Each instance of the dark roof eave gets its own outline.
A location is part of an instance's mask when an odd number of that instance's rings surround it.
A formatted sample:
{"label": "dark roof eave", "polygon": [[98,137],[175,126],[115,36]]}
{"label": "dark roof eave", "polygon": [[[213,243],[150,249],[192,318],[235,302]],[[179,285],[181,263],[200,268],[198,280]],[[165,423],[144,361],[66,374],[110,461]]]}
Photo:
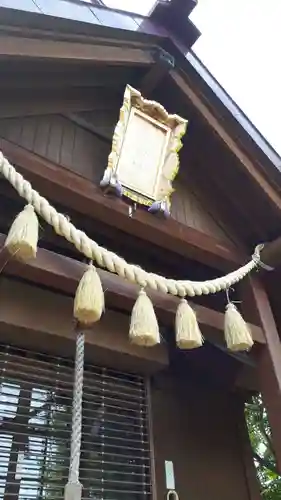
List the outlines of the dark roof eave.
{"label": "dark roof eave", "polygon": [[187,49],[191,48],[201,35],[199,30],[189,18],[191,13],[197,4],[197,0],[171,0],[168,2],[164,0],[158,0],[149,18],[159,26],[164,26],[170,33],[175,35],[180,43]]}
{"label": "dark roof eave", "polygon": [[52,34],[65,35],[71,42],[71,37],[75,38],[78,36],[86,36],[107,38],[110,40],[118,40],[122,39],[130,41],[143,42],[147,44],[159,43],[159,39],[165,38],[169,35],[156,29],[154,33],[152,29],[146,31],[144,23],[143,28],[134,31],[117,26],[115,27],[91,23],[60,17],[55,17],[50,15],[28,11],[6,8],[0,6],[0,32],[15,30],[19,30],[21,35],[25,32],[33,31],[38,33],[49,32]]}

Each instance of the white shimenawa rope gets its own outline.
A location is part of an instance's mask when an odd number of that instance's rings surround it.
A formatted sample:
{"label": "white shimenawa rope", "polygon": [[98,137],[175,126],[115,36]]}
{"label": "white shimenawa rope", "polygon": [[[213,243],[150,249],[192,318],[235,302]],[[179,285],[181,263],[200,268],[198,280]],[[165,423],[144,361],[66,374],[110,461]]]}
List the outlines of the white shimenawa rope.
{"label": "white shimenawa rope", "polygon": [[249,262],[237,270],[226,275],[218,278],[201,282],[197,282],[186,280],[176,280],[170,279],[151,273],[147,272],[137,265],[129,264],[122,258],[100,246],[83,232],[77,229],[64,215],[57,212],[55,208],[50,205],[48,201],[32,188],[31,184],[23,178],[9,162],[0,151],[0,171],[3,175],[23,198],[34,207],[35,211],[49,224],[53,227],[56,233],[64,237],[89,259],[95,261],[100,267],[105,268],[121,277],[139,285],[144,288],[149,287],[155,290],[181,297],[215,293],[227,289],[244,278],[249,273],[260,264],[260,251],[264,245],[258,245],[252,258]]}
{"label": "white shimenawa rope", "polygon": [[[75,371],[73,392],[72,415],[72,423],[71,444],[70,461],[68,483],[66,487],[66,491],[70,491],[72,486],[77,490],[75,498],[78,500],[77,492],[81,498],[82,487],[79,481],[79,474],[80,456],[81,444],[82,422],[82,407],[83,385],[84,357],[85,336],[82,331],[77,332],[76,344],[75,367]],[[71,494],[65,494],[65,500],[72,499]]]}

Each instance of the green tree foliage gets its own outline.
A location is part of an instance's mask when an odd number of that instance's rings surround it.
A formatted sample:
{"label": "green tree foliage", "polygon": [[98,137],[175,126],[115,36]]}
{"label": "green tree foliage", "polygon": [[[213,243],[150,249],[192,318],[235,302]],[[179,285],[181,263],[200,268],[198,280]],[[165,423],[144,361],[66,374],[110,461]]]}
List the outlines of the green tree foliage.
{"label": "green tree foliage", "polygon": [[252,397],[251,402],[246,404],[245,411],[249,434],[254,454],[254,458],[257,471],[257,475],[261,486],[261,492],[263,500],[281,500],[281,477],[278,473],[272,443],[271,432],[266,411],[262,399],[260,395],[256,395]]}

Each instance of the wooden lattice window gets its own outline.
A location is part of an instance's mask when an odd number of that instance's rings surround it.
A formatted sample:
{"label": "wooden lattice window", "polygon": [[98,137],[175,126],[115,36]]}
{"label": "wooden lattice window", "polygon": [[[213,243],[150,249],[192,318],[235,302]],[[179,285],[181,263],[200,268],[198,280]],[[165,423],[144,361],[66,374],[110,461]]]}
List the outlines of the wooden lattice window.
{"label": "wooden lattice window", "polygon": [[[0,499],[28,500],[41,499],[59,500],[64,498],[64,486],[67,482],[70,442],[73,370],[73,362],[63,359],[25,351],[6,346],[2,346],[0,352]],[[142,377],[117,372],[107,369],[86,365],[83,404],[83,431],[80,476],[83,487],[83,499],[108,500],[134,500],[151,499],[150,460],[146,389],[145,382]]]}

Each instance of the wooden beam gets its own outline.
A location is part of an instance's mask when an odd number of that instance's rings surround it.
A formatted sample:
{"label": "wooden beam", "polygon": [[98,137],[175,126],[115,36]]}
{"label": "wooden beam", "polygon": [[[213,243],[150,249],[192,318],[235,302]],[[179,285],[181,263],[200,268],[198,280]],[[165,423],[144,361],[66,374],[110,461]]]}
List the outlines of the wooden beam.
{"label": "wooden beam", "polygon": [[22,37],[9,35],[0,35],[0,58],[34,58],[44,60],[69,61],[86,62],[119,65],[145,66],[153,63],[153,58],[152,51],[143,46],[138,46],[127,41],[124,43],[115,41],[111,45],[105,40],[98,39],[91,43],[84,43],[69,41]]}
{"label": "wooden beam", "polygon": [[113,143],[112,142],[112,134],[110,135],[100,131],[99,128],[83,118],[76,113],[67,113],[63,115],[75,124],[76,124],[85,130],[89,131],[90,132],[109,144]]}
{"label": "wooden beam", "polygon": [[[0,281],[0,344],[16,345],[18,347],[39,352],[47,352],[56,356],[60,355],[67,356],[72,358],[74,353],[75,331],[73,319],[73,299],[56,291],[46,289],[32,284],[14,280],[1,276]],[[98,323],[85,331],[86,350],[85,355],[88,361],[105,366],[109,360],[111,366],[117,369],[150,373],[165,369],[169,364],[167,345],[163,343],[150,349],[139,348],[128,341],[129,323],[129,315],[114,311],[107,308],[106,312]]]}
{"label": "wooden beam", "polygon": [[272,432],[273,444],[279,472],[281,472],[281,427],[280,423],[281,413],[281,344],[277,328],[269,300],[266,292],[261,282],[257,279],[251,277],[251,287],[261,325],[263,329],[266,343],[257,351],[257,371],[259,376],[260,388],[264,403],[265,403]]}
{"label": "wooden beam", "polygon": [[[78,283],[85,269],[85,265],[80,262],[44,249],[39,248],[36,259],[26,264],[10,259],[3,247],[6,235],[0,234],[1,261],[2,273],[8,275],[17,276],[31,282],[64,292],[72,295],[74,294]],[[105,292],[106,302],[113,307],[131,312],[132,307],[135,301],[139,291],[139,286],[121,278],[116,275],[100,269],[99,272]],[[163,323],[170,326],[173,324],[176,310],[180,300],[176,297],[151,290],[148,291],[158,315]],[[222,333],[224,325],[224,314],[197,304],[192,304],[197,314],[199,323],[204,326],[218,331]],[[250,325],[254,340],[260,343],[264,342],[262,331],[258,326]]]}
{"label": "wooden beam", "polygon": [[[118,68],[110,66],[105,67],[100,66],[93,71],[92,67],[88,65],[64,64],[59,62],[50,64],[46,61],[40,64],[39,61],[32,61],[28,66],[25,60],[26,67],[18,61],[14,64],[10,61],[0,62],[0,69],[2,76],[0,82],[1,95],[6,89],[21,93],[22,90],[31,89],[35,92],[39,89],[45,93],[52,89],[59,91],[62,97],[62,90],[65,91],[70,87],[89,88],[93,89],[106,87],[112,89],[112,91],[125,86],[128,82],[134,82],[136,74],[136,69],[132,67]],[[147,73],[151,70],[146,69]],[[107,104],[105,100],[104,105]]]}
{"label": "wooden beam", "polygon": [[255,181],[277,209],[281,211],[281,197],[278,193],[267,180],[263,174],[259,171],[257,167],[243,151],[242,149],[232,137],[228,134],[223,126],[204,102],[201,96],[196,93],[191,87],[187,80],[177,72],[174,69],[170,74],[173,80],[204,118],[216,133],[223,141],[242,164],[248,173]]}
{"label": "wooden beam", "polygon": [[112,226],[146,241],[171,251],[176,254],[186,257],[224,271],[235,268],[244,261],[237,252],[234,245],[231,245],[171,219],[161,220],[139,209],[131,219],[128,215],[128,205],[122,201],[115,198],[105,196],[98,186],[76,174],[1,138],[0,147],[5,155],[34,186],[43,196],[51,197],[52,201],[73,209],[80,213],[96,218],[107,225]]}
{"label": "wooden beam", "polygon": [[197,27],[192,22],[189,18],[190,13],[196,5],[197,0],[174,0],[170,1],[157,1],[149,18],[161,27],[166,29],[176,46],[180,46],[183,53],[187,53],[200,36],[201,34]]}
{"label": "wooden beam", "polygon": [[249,495],[248,500],[262,500],[260,489],[255,466],[254,461],[254,457],[253,452],[250,441],[245,416],[244,405],[244,401],[237,402],[236,410],[237,412],[236,420],[238,429],[238,443],[240,450],[243,467]]}
{"label": "wooden beam", "polygon": [[140,90],[144,96],[149,97],[155,89],[175,65],[175,61],[173,56],[165,51],[160,49],[156,57],[154,65],[150,68],[141,81],[139,86]]}
{"label": "wooden beam", "polygon": [[0,118],[10,118],[22,116],[32,116],[48,114],[59,114],[86,111],[90,110],[107,112],[115,109],[118,102],[115,91],[104,88],[97,89],[89,88],[77,88],[65,88],[63,93],[57,89],[50,89],[47,91],[40,89],[23,89],[19,91],[6,89],[1,92],[0,97]]}

